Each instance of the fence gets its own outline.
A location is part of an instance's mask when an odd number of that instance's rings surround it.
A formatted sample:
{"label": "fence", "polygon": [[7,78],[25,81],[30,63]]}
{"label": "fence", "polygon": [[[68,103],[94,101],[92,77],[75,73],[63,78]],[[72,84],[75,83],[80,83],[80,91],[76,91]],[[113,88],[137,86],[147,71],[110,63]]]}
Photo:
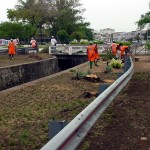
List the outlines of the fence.
{"label": "fence", "polygon": [[[25,55],[29,53],[37,53],[37,49],[29,47],[27,48],[17,48],[16,50],[16,54],[20,54]],[[8,47],[7,49],[5,48],[0,50],[0,54],[8,54]]]}
{"label": "fence", "polygon": [[149,51],[146,47],[146,45],[140,46],[142,45],[135,45],[137,44],[133,45],[132,44],[131,49],[135,56],[136,55],[150,55],[150,49]]}
{"label": "fence", "polygon": [[64,128],[41,149],[42,150],[73,150],[77,148],[77,147],[82,141],[97,120],[103,113],[110,104],[123,88],[128,82],[131,78],[133,73],[133,63],[131,59],[132,58],[127,58],[125,62],[125,65],[124,74],[111,85],[102,93],[90,104],[80,113]]}
{"label": "fence", "polygon": [[[70,54],[77,53],[86,53],[87,49],[87,46],[78,46],[64,45],[59,45],[55,46],[50,46],[49,49],[49,54],[56,53],[66,53],[72,55]],[[99,53],[100,53],[105,50],[105,47],[103,45],[99,45],[101,46],[98,46],[98,49]]]}

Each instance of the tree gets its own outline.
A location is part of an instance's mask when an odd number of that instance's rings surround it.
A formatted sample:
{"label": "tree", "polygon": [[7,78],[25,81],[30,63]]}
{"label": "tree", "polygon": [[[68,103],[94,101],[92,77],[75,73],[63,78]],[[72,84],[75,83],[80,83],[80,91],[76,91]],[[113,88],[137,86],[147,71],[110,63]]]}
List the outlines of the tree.
{"label": "tree", "polygon": [[150,12],[147,13],[143,15],[141,15],[141,17],[139,21],[137,21],[137,24],[140,29],[142,29],[147,25],[145,24],[150,23]]}
{"label": "tree", "polygon": [[25,38],[29,38],[35,34],[35,28],[34,28],[30,25],[28,24],[24,25],[21,23],[14,23],[8,22],[4,22],[0,24],[0,37],[5,39],[18,38],[22,39]]}
{"label": "tree", "polygon": [[82,33],[82,37],[89,38],[87,39],[92,39],[92,31],[89,27],[88,29],[89,23],[83,23],[84,18],[83,20],[82,14],[85,10],[81,8],[80,0],[29,0],[23,1],[25,0],[19,0],[18,6],[17,4],[14,9],[10,9],[7,11],[8,17],[12,22],[21,22],[24,24],[28,23],[35,27],[39,33],[38,35],[41,35],[41,40],[42,38],[42,34],[43,30],[49,31],[50,35],[56,36],[59,31],[64,30],[65,30],[68,35],[70,35],[74,33],[74,32],[78,32]]}
{"label": "tree", "polygon": [[79,42],[83,37],[84,39],[84,36],[82,32],[78,31],[75,32],[74,31],[71,35],[71,38],[74,39],[75,39]]}
{"label": "tree", "polygon": [[61,42],[62,43],[68,43],[69,37],[68,32],[67,34],[66,30],[59,30],[57,33],[57,35],[59,39]]}
{"label": "tree", "polygon": [[64,29],[62,30],[66,30],[66,31],[69,35],[73,33],[75,31],[76,31],[77,26],[75,25],[83,19],[81,15],[83,11],[83,9],[80,9],[81,3],[80,5],[79,0],[56,0],[55,7],[56,12],[58,12],[53,16],[55,17],[50,18],[49,22],[51,27],[52,33],[54,35],[56,35],[58,31]]}
{"label": "tree", "polygon": [[85,22],[80,22],[82,23],[78,23],[77,26],[78,26],[76,30],[77,31],[78,31],[82,32],[83,36],[82,38],[87,39],[90,41],[91,40],[93,40],[93,29],[90,29],[89,27],[90,23],[88,22],[83,23]]}

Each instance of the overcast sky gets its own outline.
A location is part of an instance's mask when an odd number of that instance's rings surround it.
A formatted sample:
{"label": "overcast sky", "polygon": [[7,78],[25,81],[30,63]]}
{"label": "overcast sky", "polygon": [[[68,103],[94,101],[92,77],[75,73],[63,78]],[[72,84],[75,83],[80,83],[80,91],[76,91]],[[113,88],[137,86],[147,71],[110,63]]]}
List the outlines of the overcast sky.
{"label": "overcast sky", "polygon": [[[134,23],[140,19],[141,14],[144,14],[149,11],[149,2],[150,0],[80,0],[80,1],[83,5],[84,6],[81,6],[87,10],[83,13],[83,17],[85,17],[85,21],[87,21],[91,23],[91,28],[98,30],[106,28],[110,28],[115,29],[116,32],[126,32],[133,31],[137,29],[137,25]],[[6,12],[8,8],[15,8],[13,7],[17,4],[17,0],[3,0],[0,6],[0,22],[3,21],[7,21],[7,16]]]}

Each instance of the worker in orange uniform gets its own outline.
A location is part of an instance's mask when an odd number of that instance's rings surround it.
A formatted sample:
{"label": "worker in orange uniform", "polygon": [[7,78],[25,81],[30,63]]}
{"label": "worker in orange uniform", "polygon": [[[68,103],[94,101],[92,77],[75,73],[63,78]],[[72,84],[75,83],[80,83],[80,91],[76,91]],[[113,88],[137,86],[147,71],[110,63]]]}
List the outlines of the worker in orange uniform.
{"label": "worker in orange uniform", "polygon": [[95,54],[95,58],[94,62],[95,66],[98,66],[97,62],[100,60],[100,56],[98,52],[98,48],[96,40],[93,45],[94,46]]}
{"label": "worker in orange uniform", "polygon": [[9,58],[12,59],[13,59],[15,54],[16,54],[16,46],[14,42],[13,43],[13,39],[12,38],[8,44],[8,48]]}
{"label": "worker in orange uniform", "polygon": [[87,48],[87,52],[88,60],[90,63],[90,69],[92,69],[93,63],[95,60],[95,50],[94,46],[93,46],[91,41],[90,40],[89,46]]}
{"label": "worker in orange uniform", "polygon": [[123,45],[122,46],[122,42],[120,45],[121,57],[122,58],[124,58],[126,48],[127,49],[129,49],[129,46]]}
{"label": "worker in orange uniform", "polygon": [[111,48],[113,56],[115,56],[116,58],[117,52],[117,44],[114,40],[112,44],[111,43]]}

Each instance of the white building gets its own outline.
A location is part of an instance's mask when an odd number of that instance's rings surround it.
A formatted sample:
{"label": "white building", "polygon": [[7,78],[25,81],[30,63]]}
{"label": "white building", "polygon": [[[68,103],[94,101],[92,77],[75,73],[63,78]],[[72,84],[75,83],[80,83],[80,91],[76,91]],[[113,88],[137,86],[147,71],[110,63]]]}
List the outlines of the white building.
{"label": "white building", "polygon": [[102,41],[107,42],[107,43],[112,41],[112,34],[116,31],[114,29],[108,28],[104,28],[106,29],[101,29],[100,32],[100,38]]}
{"label": "white building", "polygon": [[104,28],[106,29],[101,29],[99,33],[94,33],[94,38],[98,40],[100,40],[104,42],[109,43],[113,41],[129,41],[127,40],[137,41],[138,39],[140,40],[144,40],[144,37],[147,31],[148,30],[139,30],[128,32],[115,32],[115,30],[110,28]]}

